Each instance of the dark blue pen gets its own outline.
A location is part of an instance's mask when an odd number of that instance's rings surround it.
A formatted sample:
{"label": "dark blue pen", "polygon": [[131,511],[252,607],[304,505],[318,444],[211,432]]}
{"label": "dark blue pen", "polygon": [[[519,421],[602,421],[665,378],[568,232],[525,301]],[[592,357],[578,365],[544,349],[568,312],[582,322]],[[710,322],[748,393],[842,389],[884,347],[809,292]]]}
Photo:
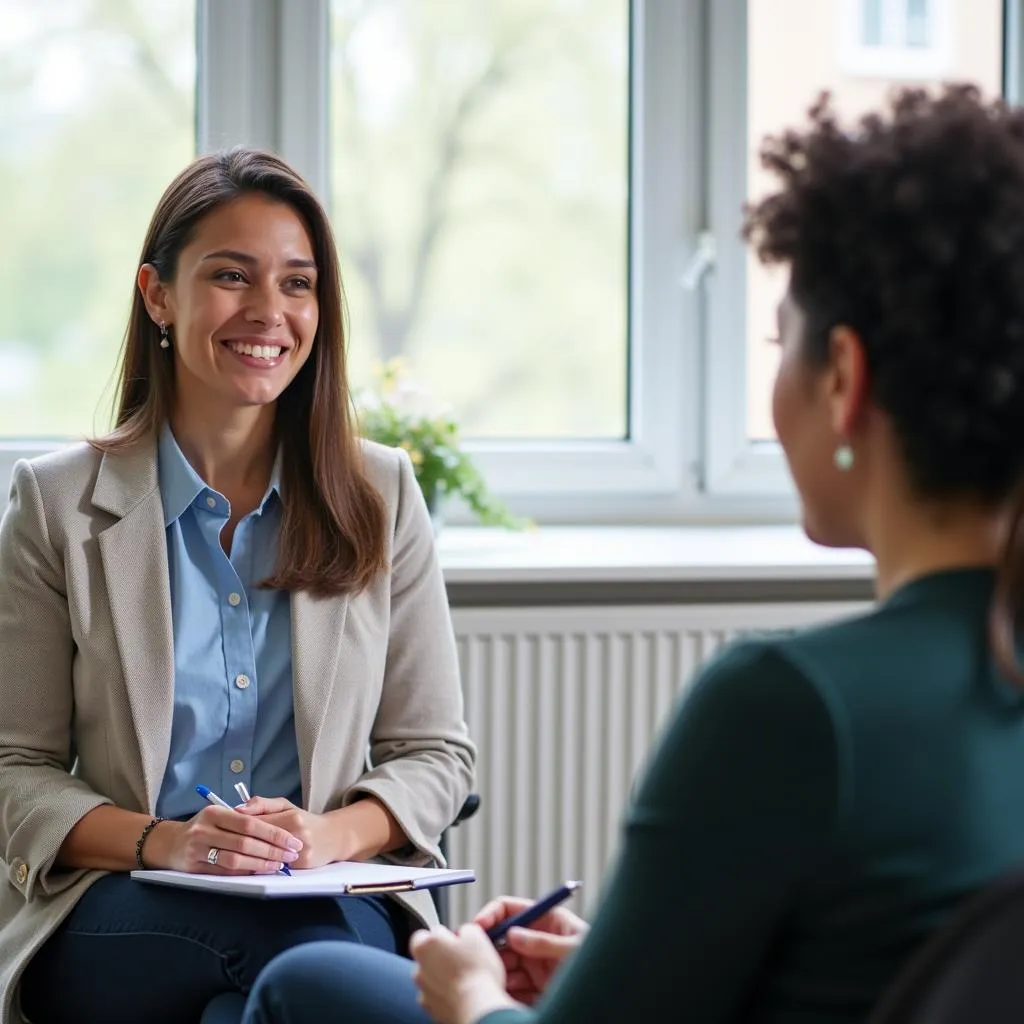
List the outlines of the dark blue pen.
{"label": "dark blue pen", "polygon": [[579,881],[568,881],[560,887],[517,914],[503,921],[486,932],[487,936],[497,948],[501,948],[505,943],[505,936],[512,927],[525,927],[537,920],[550,910],[566,900],[583,884]]}
{"label": "dark blue pen", "polygon": [[[198,794],[212,804],[231,810],[235,810],[214,792],[204,785],[197,785],[195,788]],[[282,862],[282,866],[279,872],[290,876],[292,873],[287,864]]]}

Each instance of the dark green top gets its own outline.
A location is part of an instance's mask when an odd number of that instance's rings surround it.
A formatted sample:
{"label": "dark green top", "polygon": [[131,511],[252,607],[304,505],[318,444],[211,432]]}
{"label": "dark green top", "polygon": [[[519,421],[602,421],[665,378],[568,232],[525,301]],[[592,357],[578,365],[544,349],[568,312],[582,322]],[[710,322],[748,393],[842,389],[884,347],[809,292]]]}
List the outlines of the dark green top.
{"label": "dark green top", "polygon": [[862,1021],[901,964],[965,896],[1024,857],[1024,696],[1000,679],[990,659],[986,620],[994,579],[988,570],[957,570],[914,580],[864,617],[788,636],[740,642],[704,669],[671,723],[626,815],[623,846],[590,935],[535,1012],[502,1011],[486,1016],[487,1024],[691,1021],[700,1024],[843,1024]]}

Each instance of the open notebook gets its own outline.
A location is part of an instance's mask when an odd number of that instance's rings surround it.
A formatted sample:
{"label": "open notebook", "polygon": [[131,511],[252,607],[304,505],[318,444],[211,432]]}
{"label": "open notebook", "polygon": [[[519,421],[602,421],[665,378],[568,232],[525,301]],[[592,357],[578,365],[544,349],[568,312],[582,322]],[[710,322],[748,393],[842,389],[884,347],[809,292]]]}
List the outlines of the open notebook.
{"label": "open notebook", "polygon": [[318,868],[302,870],[293,869],[290,876],[282,875],[227,876],[195,874],[170,870],[136,870],[131,873],[133,879],[144,882],[251,897],[270,898],[325,895],[334,896],[401,892],[476,881],[473,870],[413,868],[381,863],[339,862]]}

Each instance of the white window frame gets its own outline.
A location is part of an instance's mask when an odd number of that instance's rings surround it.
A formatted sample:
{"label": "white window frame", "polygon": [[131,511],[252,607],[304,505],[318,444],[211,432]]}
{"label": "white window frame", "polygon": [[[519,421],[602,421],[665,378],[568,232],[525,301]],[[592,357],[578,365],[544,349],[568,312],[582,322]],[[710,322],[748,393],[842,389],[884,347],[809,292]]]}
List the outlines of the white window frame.
{"label": "white window frame", "polygon": [[954,0],[930,0],[931,38],[927,47],[912,47],[904,42],[907,29],[906,0],[882,0],[883,44],[876,46],[866,45],[862,36],[864,0],[840,0],[838,33],[840,65],[847,74],[863,77],[909,80],[941,78],[949,73],[952,66],[956,8]]}
{"label": "white window frame", "polygon": [[740,238],[742,204],[748,193],[747,101],[748,89],[748,0],[716,0],[711,5],[708,48],[708,110],[711,121],[708,144],[709,230],[717,240],[715,271],[706,283],[705,460],[704,486],[707,497],[730,499],[738,508],[775,499],[776,509],[796,512],[792,484],[778,443],[750,441],[748,427],[747,250]]}
{"label": "white window frame", "polygon": [[[747,435],[746,251],[738,236],[741,203],[746,194],[747,0],[634,0],[632,149],[630,436],[627,441],[502,444],[478,443],[469,446],[492,487],[518,510],[543,522],[793,522],[797,505],[778,444],[750,441]],[[329,0],[198,0],[197,146],[200,152],[240,143],[271,147],[295,165],[323,199],[329,200]],[[1024,37],[1023,0],[1006,0],[1006,84],[1008,97],[1019,100]],[[14,460],[55,449],[58,440],[0,440],[0,479],[8,479]]]}

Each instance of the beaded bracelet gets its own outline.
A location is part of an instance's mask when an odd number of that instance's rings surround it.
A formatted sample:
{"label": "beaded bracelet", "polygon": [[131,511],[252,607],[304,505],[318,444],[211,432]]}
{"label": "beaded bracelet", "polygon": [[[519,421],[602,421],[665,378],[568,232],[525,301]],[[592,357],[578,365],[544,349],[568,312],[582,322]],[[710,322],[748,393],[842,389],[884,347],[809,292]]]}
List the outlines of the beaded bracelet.
{"label": "beaded bracelet", "polygon": [[142,855],[143,846],[149,834],[157,825],[165,820],[163,817],[154,817],[147,825],[142,832],[136,844],[136,859],[139,869],[146,870],[146,866],[143,860]]}

